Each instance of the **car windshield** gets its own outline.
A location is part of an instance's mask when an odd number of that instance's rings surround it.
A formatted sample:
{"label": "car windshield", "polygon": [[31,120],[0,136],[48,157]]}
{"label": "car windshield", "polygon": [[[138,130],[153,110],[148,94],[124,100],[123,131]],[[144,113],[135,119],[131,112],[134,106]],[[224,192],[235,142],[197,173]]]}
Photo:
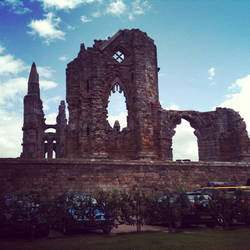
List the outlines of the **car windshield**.
{"label": "car windshield", "polygon": [[74,203],[79,206],[83,203],[87,202],[91,202],[91,204],[95,205],[97,204],[97,200],[93,197],[89,195],[85,194],[74,194],[73,199]]}
{"label": "car windshield", "polygon": [[192,202],[204,200],[209,200],[210,198],[210,196],[206,194],[187,194],[187,197],[190,202]]}

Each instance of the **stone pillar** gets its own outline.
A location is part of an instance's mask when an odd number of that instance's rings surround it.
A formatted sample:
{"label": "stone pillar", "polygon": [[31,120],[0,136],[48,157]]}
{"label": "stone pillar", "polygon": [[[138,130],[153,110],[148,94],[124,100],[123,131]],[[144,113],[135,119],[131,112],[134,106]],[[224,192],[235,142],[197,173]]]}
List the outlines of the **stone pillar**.
{"label": "stone pillar", "polygon": [[28,92],[24,99],[24,121],[22,131],[23,129],[23,149],[21,157],[26,158],[44,158],[44,149],[43,142],[45,122],[42,102],[40,98],[39,77],[37,72],[35,63],[33,63],[30,72],[28,83]]}

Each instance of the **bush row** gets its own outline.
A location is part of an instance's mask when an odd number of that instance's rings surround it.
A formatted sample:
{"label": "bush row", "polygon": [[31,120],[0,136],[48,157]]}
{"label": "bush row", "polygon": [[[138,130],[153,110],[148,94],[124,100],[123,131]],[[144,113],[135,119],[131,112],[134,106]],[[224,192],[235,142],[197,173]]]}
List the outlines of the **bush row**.
{"label": "bush row", "polygon": [[[108,191],[101,190],[86,196],[87,198],[83,200],[75,196],[75,194],[65,194],[58,196],[52,196],[49,191],[40,190],[24,191],[12,194],[4,195],[0,198],[0,220],[1,226],[0,230],[7,226],[10,228],[16,228],[20,223],[24,229],[32,235],[37,231],[45,232],[46,228],[64,230],[66,224],[75,223],[77,218],[83,218],[77,221],[80,223],[87,223],[94,228],[96,221],[97,211],[106,219],[101,222],[105,224],[108,233],[112,227],[116,227],[121,224],[136,225],[138,233],[141,229],[141,226],[146,223],[160,223],[168,226],[169,231],[173,231],[182,223],[182,218],[192,210],[195,213],[194,203],[190,202],[185,191],[182,187],[178,187],[174,190],[167,189],[163,191],[150,190],[146,191],[134,187],[128,192],[118,190]],[[227,228],[235,221],[239,222],[250,223],[250,202],[243,192],[235,192],[229,195],[223,192],[216,192],[207,204],[208,212],[223,228]],[[74,213],[69,213],[69,211],[74,211]],[[97,202],[92,198],[96,198]]]}

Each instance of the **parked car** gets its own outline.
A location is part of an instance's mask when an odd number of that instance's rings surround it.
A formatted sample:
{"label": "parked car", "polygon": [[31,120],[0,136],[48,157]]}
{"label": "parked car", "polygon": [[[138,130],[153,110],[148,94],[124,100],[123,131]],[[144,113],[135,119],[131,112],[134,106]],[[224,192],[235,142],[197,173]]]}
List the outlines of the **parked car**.
{"label": "parked car", "polygon": [[[209,206],[209,200],[212,198],[208,195],[204,195],[200,193],[196,192],[187,192],[182,194],[174,193],[170,196],[166,195],[163,196],[158,199],[158,204],[159,209],[158,216],[152,217],[151,224],[168,224],[171,219],[175,226],[185,226],[193,224],[204,224],[209,227],[213,227],[216,225],[216,221],[210,213]],[[171,214],[169,217],[169,210]]]}
{"label": "parked car", "polygon": [[59,213],[62,214],[60,229],[65,234],[69,233],[75,230],[92,230],[101,229],[105,233],[109,233],[112,229],[112,222],[108,215],[103,212],[104,209],[102,209],[105,204],[100,204],[95,197],[87,194],[72,194],[64,196],[61,200],[61,202],[57,204],[57,210],[60,210]]}
{"label": "parked car", "polygon": [[49,226],[46,217],[43,213],[40,208],[40,204],[35,201],[32,196],[20,195],[11,195],[2,197],[1,201],[0,210],[0,235],[20,235],[32,237],[37,236],[47,236],[49,232]]}
{"label": "parked car", "polygon": [[216,219],[212,216],[209,206],[209,201],[210,203],[211,198],[208,194],[204,194],[196,192],[187,192],[186,195],[188,202],[188,209],[183,213],[182,220],[182,225],[199,224],[204,224],[209,227],[214,227],[217,223]]}
{"label": "parked car", "polygon": [[235,223],[245,223],[250,224],[250,186],[235,186],[226,184],[224,185],[212,185],[210,184],[205,187],[201,187],[197,192],[204,194],[209,194],[212,198],[210,206],[212,211],[214,215],[217,219],[218,224],[222,225],[224,227],[227,223],[227,226]]}

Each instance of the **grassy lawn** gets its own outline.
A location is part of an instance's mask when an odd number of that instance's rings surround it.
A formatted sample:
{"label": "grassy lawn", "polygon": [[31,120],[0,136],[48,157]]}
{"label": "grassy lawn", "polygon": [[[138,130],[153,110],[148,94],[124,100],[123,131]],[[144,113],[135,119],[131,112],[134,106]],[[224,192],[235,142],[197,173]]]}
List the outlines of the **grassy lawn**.
{"label": "grassy lawn", "polygon": [[134,233],[107,236],[95,233],[87,233],[80,235],[76,235],[55,239],[38,239],[31,241],[21,239],[17,240],[8,240],[0,239],[0,249],[3,250],[165,250],[169,249],[171,250],[176,249],[187,250],[185,249],[193,250],[197,249],[198,250],[204,249],[205,250],[250,250],[250,228],[244,228],[242,229],[236,229],[228,231],[223,231],[219,229],[186,229],[181,232],[173,234],[163,233],[165,232],[146,232],[138,234]]}

